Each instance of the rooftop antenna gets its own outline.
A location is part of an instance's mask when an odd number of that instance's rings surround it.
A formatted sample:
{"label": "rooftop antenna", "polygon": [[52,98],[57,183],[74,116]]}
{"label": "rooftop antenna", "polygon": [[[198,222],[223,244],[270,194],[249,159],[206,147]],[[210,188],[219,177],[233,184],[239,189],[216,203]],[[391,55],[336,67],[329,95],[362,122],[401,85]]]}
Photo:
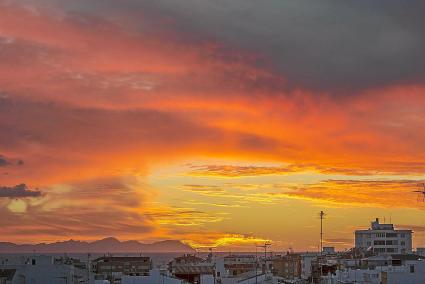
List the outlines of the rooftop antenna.
{"label": "rooftop antenna", "polygon": [[208,258],[212,259],[213,257],[213,249],[216,249],[212,247],[208,248],[209,251]]}
{"label": "rooftop antenna", "polygon": [[319,214],[320,222],[320,253],[322,256],[323,246],[323,219],[324,219],[326,214],[322,211],[321,210]]}
{"label": "rooftop antenna", "polygon": [[418,201],[420,201],[424,202],[425,200],[425,183],[421,183],[417,185],[420,189],[418,190],[412,191],[418,193]]}
{"label": "rooftop antenna", "polygon": [[264,245],[257,246],[257,247],[262,248],[264,248],[264,272],[266,275],[267,271],[267,249],[270,245],[271,247],[271,243],[265,242]]}
{"label": "rooftop antenna", "polygon": [[320,278],[321,278],[323,273],[322,269],[323,269],[321,261],[322,261],[321,258],[323,254],[323,219],[324,219],[326,214],[322,211],[321,210],[319,214],[320,222],[320,257],[319,265],[320,271]]}

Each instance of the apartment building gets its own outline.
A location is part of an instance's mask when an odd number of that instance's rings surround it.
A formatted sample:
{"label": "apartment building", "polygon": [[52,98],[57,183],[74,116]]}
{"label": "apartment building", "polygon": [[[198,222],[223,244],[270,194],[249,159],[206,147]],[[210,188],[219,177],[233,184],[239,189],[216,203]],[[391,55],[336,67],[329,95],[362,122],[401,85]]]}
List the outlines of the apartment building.
{"label": "apartment building", "polygon": [[396,230],[393,224],[383,224],[379,222],[379,218],[375,218],[377,219],[371,223],[371,228],[364,230],[355,230],[355,248],[360,249],[366,250],[370,250],[377,254],[397,254],[412,253],[412,230]]}
{"label": "apartment building", "polygon": [[145,257],[139,256],[135,257],[108,256],[103,256],[92,261],[92,272],[96,275],[96,279],[120,279],[124,275],[144,276],[148,276],[151,268],[151,261],[150,257]]}
{"label": "apartment building", "polygon": [[301,277],[301,266],[302,258],[300,254],[289,253],[287,254],[282,256],[278,256],[274,258],[273,259],[273,275],[281,277],[287,279],[300,279]]}

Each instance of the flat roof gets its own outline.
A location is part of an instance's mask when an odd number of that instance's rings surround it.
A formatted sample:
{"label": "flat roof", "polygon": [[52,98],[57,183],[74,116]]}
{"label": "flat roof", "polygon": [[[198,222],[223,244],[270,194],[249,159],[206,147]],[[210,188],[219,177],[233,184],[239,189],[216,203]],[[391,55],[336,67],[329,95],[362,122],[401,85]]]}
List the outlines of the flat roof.
{"label": "flat roof", "polygon": [[393,229],[395,230],[387,229],[378,229],[376,230],[372,229],[369,229],[365,230],[355,230],[355,233],[360,232],[390,232],[413,232],[412,230],[402,229]]}

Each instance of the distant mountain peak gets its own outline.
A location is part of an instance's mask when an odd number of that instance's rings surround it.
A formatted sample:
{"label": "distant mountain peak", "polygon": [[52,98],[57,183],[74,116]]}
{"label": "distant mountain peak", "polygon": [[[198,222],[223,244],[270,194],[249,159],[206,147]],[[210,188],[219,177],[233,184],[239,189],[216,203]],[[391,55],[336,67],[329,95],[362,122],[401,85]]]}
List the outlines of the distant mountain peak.
{"label": "distant mountain peak", "polygon": [[109,243],[121,243],[117,238],[113,237],[107,237],[105,238],[104,238],[100,240],[93,241],[92,243],[102,243],[100,242]]}
{"label": "distant mountain peak", "polygon": [[193,253],[195,250],[190,246],[178,240],[165,240],[147,244],[135,240],[121,241],[114,237],[108,237],[91,242],[87,242],[71,239],[67,241],[63,241],[51,243],[29,244],[18,245],[10,242],[0,242],[0,253],[27,253],[31,252],[48,253],[85,253],[89,252],[100,253],[118,253],[122,252],[133,253],[175,252],[182,253]]}

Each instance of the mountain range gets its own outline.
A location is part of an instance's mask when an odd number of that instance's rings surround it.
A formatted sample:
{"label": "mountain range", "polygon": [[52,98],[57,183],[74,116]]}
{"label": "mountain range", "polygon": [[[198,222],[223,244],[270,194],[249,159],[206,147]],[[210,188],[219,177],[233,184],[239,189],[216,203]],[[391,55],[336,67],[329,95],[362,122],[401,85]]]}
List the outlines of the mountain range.
{"label": "mountain range", "polygon": [[91,242],[70,240],[61,242],[32,244],[16,244],[8,242],[0,242],[0,253],[69,253],[117,253],[121,252],[134,253],[158,252],[179,253],[191,253],[196,252],[192,247],[177,240],[166,240],[147,244],[132,240],[122,242],[115,238],[111,237]]}

